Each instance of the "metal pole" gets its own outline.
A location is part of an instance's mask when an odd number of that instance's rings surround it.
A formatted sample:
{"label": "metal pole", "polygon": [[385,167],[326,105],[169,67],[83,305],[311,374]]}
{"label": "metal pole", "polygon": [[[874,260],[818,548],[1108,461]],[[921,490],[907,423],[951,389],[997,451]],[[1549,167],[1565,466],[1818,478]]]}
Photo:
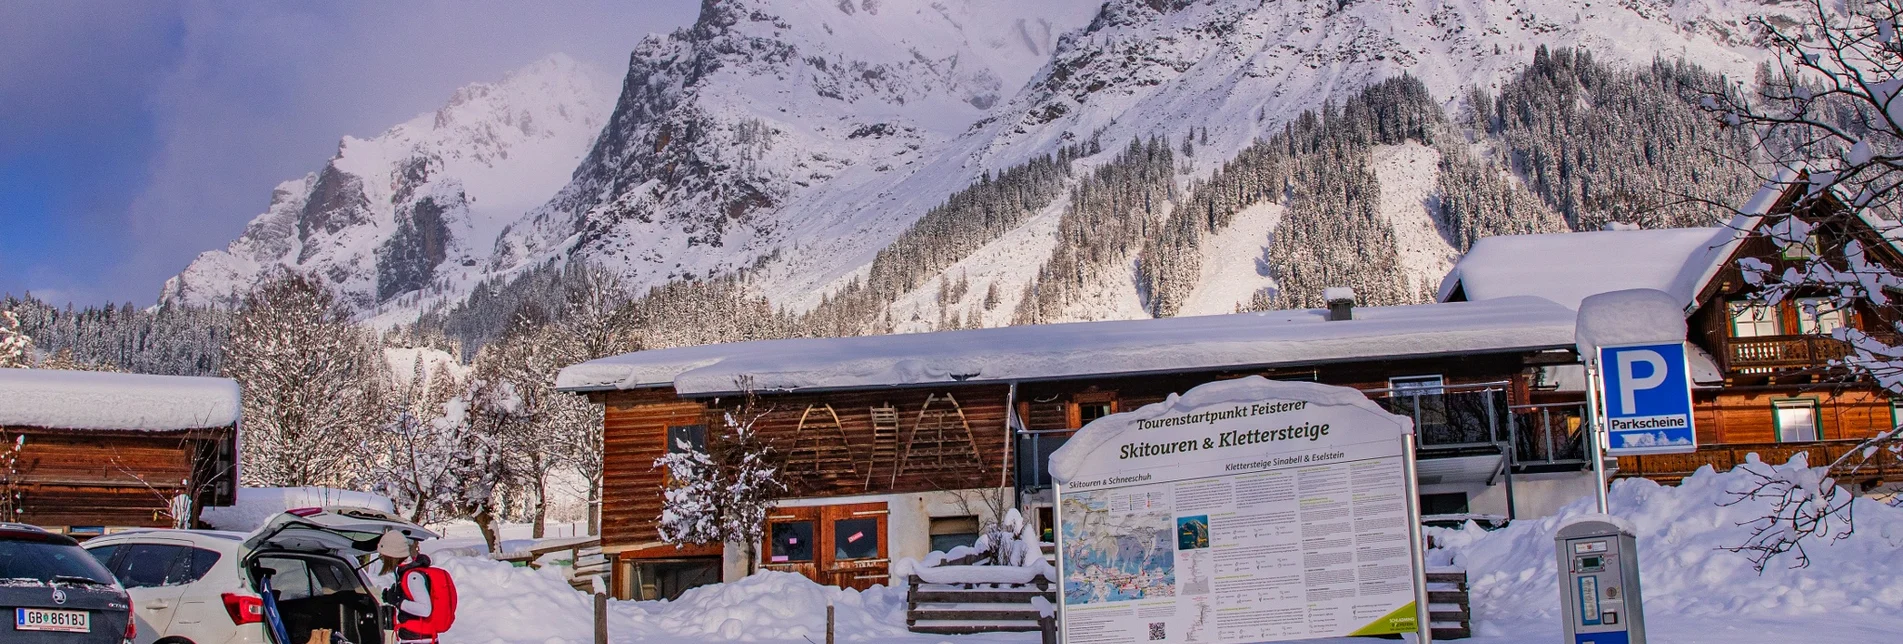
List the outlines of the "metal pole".
{"label": "metal pole", "polygon": [[[1517,422],[1510,410],[1507,416],[1508,440],[1503,449],[1502,453],[1505,470],[1505,490],[1507,506],[1507,516],[1510,521],[1517,518],[1515,508],[1515,497],[1513,483],[1513,468],[1517,461]],[[1488,407],[1489,423],[1496,425],[1492,431],[1497,441],[1497,432],[1498,415],[1490,400]],[[1507,393],[1502,390],[1503,404]]]}
{"label": "metal pole", "polygon": [[1419,487],[1416,471],[1416,437],[1412,432],[1402,436],[1403,453],[1402,458],[1408,508],[1409,537],[1414,583],[1418,642],[1422,644],[1431,644],[1433,637],[1426,577],[1425,546],[1421,518]]}
{"label": "metal pole", "polygon": [[1597,356],[1587,358],[1586,374],[1588,397],[1586,408],[1588,420],[1588,441],[1587,454],[1591,461],[1596,483],[1595,487],[1597,511],[1602,514],[1609,514],[1609,504],[1606,473],[1604,467],[1604,446],[1602,438],[1603,415],[1599,407],[1600,399]]}

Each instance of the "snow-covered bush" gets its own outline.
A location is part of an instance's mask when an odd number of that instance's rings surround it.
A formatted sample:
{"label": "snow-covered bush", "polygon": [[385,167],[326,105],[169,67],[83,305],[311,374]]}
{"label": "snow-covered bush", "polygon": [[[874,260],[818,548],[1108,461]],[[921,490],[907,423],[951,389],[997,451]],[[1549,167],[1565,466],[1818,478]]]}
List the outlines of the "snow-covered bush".
{"label": "snow-covered bush", "polygon": [[747,393],[745,402],[738,409],[726,411],[708,436],[705,453],[686,443],[655,461],[655,467],[667,469],[667,481],[657,528],[664,541],[680,545],[733,544],[739,546],[752,570],[758,546],[764,536],[767,515],[775,501],[786,489],[770,442],[753,429],[754,424],[771,410],[760,410],[751,390],[751,382],[744,378],[737,384]]}

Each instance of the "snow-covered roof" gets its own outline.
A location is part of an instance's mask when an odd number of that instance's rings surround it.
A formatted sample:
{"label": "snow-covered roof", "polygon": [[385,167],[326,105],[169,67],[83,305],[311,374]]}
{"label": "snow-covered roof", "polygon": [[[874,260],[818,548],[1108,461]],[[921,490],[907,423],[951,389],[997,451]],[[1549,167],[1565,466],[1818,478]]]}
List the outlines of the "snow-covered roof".
{"label": "snow-covered roof", "polygon": [[1690,304],[1703,280],[1706,268],[1724,260],[1720,252],[1736,234],[1726,227],[1645,230],[1621,230],[1486,237],[1477,241],[1442,282],[1441,300],[1451,296],[1456,285],[1468,300],[1477,301],[1516,296],[1539,296],[1576,309],[1588,296],[1611,291],[1642,288],[1660,290]]}
{"label": "snow-covered roof", "polygon": [[1511,297],[1485,301],[1357,308],[1353,320],[1329,321],[1322,310],[1294,310],[1207,316],[1020,326],[917,334],[773,340],[644,351],[590,361],[561,370],[556,386],[569,392],[673,386],[682,395],[734,392],[738,377],[751,376],[755,389],[769,391],[852,388],[964,382],[1002,382],[1330,362],[1374,358],[1402,358],[1491,351],[1534,350],[1572,346],[1575,316],[1572,310],[1539,297]]}
{"label": "snow-covered roof", "polygon": [[166,376],[32,369],[0,369],[0,426],[78,429],[161,431],[223,427],[235,424],[241,415],[240,389],[235,380],[221,378]]}
{"label": "snow-covered roof", "polygon": [[[1467,300],[1475,301],[1514,296],[1541,296],[1577,310],[1583,299],[1596,294],[1629,289],[1654,289],[1675,297],[1689,315],[1697,295],[1784,194],[1793,187],[1802,168],[1781,170],[1758,190],[1725,226],[1696,228],[1634,229],[1487,237],[1477,241],[1441,282],[1439,300],[1446,301],[1458,287]],[[1879,219],[1870,224],[1889,237],[1903,238],[1903,227]]]}

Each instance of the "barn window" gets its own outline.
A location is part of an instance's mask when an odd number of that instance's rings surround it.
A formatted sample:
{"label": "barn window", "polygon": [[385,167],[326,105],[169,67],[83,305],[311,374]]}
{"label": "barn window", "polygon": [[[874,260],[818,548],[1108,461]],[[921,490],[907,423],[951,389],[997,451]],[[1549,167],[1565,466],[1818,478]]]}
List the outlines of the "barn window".
{"label": "barn window", "polygon": [[973,546],[979,533],[979,521],[977,516],[957,516],[953,517],[934,517],[930,519],[929,531],[931,551],[948,552],[953,548],[961,546]]}
{"label": "barn window", "polygon": [[668,440],[667,451],[671,454],[691,452],[707,453],[706,425],[681,425],[668,427]]}
{"label": "barn window", "polygon": [[1818,401],[1811,399],[1786,399],[1773,401],[1776,425],[1776,433],[1778,442],[1808,442],[1818,440],[1818,426],[1819,422]]}
{"label": "barn window", "polygon": [[1782,320],[1776,308],[1765,303],[1746,301],[1733,301],[1728,303],[1731,324],[1732,336],[1741,338],[1783,335]]}
{"label": "barn window", "polygon": [[1837,305],[1829,298],[1800,298],[1796,300],[1799,332],[1806,335],[1829,335],[1836,329],[1848,326],[1848,317],[1846,309]]}
{"label": "barn window", "polygon": [[1115,392],[1089,392],[1076,394],[1073,398],[1070,411],[1070,428],[1079,428],[1095,420],[1119,412]]}
{"label": "barn window", "polygon": [[796,563],[813,561],[815,531],[813,522],[809,521],[775,522],[770,527],[771,545],[769,556],[769,563]]}
{"label": "barn window", "polygon": [[853,518],[833,520],[833,530],[834,560],[847,560],[877,558],[879,554],[879,537],[878,520],[871,518]]}
{"label": "barn window", "polygon": [[1791,243],[1783,247],[1780,253],[1782,258],[1792,260],[1807,259],[1818,255],[1819,241],[1817,235],[1812,233],[1801,243]]}

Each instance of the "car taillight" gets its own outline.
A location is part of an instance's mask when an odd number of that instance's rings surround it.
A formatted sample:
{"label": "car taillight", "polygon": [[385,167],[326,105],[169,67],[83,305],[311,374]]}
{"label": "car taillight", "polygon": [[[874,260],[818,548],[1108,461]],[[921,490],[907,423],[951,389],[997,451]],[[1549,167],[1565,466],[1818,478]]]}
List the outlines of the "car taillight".
{"label": "car taillight", "polygon": [[323,508],[313,507],[301,508],[287,510],[286,512],[295,516],[302,517],[308,517],[323,512]]}
{"label": "car taillight", "polygon": [[253,623],[261,623],[263,619],[263,603],[260,597],[230,593],[224,593],[221,598],[229,614],[235,625],[241,625]]}
{"label": "car taillight", "polygon": [[127,609],[127,623],[123,641],[128,644],[135,641],[136,637],[136,613],[134,604],[132,599],[129,595],[126,597]]}

